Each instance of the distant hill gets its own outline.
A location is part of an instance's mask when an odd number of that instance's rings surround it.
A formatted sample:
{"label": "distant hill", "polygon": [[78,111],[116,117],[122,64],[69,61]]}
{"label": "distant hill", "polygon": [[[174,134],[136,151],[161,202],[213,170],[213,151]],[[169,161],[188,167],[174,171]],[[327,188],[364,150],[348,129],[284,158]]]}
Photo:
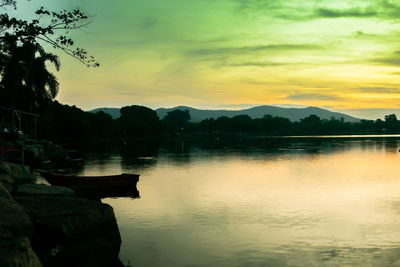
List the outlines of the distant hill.
{"label": "distant hill", "polygon": [[90,112],[95,113],[101,111],[102,111],[112,116],[113,119],[119,118],[121,114],[120,113],[120,108],[109,108],[105,107],[103,108],[97,108],[93,110],[89,111]]}
{"label": "distant hill", "polygon": [[323,109],[315,107],[299,108],[285,108],[273,106],[264,105],[247,109],[239,110],[202,110],[189,107],[185,106],[180,106],[168,109],[164,108],[160,108],[156,110],[157,113],[160,119],[164,118],[168,112],[178,109],[181,110],[189,110],[191,117],[191,122],[198,122],[208,118],[213,118],[215,119],[222,116],[233,117],[239,115],[247,115],[254,119],[255,118],[261,118],[265,115],[268,114],[275,117],[276,116],[287,118],[293,121],[298,121],[303,118],[307,117],[311,115],[316,115],[322,119],[329,119],[333,117],[340,119],[342,116],[345,121],[352,122],[358,122],[361,120],[343,113],[333,112]]}
{"label": "distant hill", "polygon": [[[264,105],[247,109],[239,110],[205,110],[184,106],[179,106],[172,108],[160,108],[155,110],[160,119],[163,119],[167,114],[169,112],[177,109],[182,110],[188,110],[191,116],[191,122],[198,122],[209,118],[213,118],[215,119],[222,116],[233,117],[239,115],[247,115],[254,119],[255,118],[261,118],[265,115],[268,114],[275,117],[276,116],[287,118],[293,121],[298,121],[303,118],[307,117],[311,115],[316,115],[322,119],[329,119],[334,116],[337,119],[343,118],[345,121],[352,122],[358,122],[361,120],[343,113],[333,112],[323,109],[315,107],[299,108],[286,108]],[[119,108],[98,108],[89,112],[94,112],[103,111],[109,114],[114,118],[118,118],[120,115]]]}

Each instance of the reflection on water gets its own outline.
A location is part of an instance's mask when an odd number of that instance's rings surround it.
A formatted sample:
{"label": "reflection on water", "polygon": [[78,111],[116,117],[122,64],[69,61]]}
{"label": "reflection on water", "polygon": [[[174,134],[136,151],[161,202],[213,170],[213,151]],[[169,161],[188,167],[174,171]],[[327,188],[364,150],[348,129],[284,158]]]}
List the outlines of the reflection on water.
{"label": "reflection on water", "polygon": [[141,199],[111,198],[104,200],[114,207],[122,237],[121,258],[135,266],[399,266],[400,259],[400,158],[398,137],[386,138],[344,138],[335,137],[331,138],[294,138],[280,139],[266,138],[249,140],[242,143],[219,146],[204,144],[199,145],[187,144],[183,149],[160,146],[153,155],[134,155],[126,153],[111,156],[101,161],[94,158],[86,160],[79,174],[91,175],[130,172],[142,174],[137,188],[141,191]]}

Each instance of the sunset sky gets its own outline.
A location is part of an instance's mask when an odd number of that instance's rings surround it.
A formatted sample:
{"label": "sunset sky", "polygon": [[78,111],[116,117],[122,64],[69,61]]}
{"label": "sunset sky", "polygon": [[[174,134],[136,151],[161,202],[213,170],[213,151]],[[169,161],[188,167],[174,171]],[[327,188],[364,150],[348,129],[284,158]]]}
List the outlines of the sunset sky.
{"label": "sunset sky", "polygon": [[119,0],[115,1],[91,0],[80,1],[70,0],[59,0],[45,1],[33,0],[29,2],[21,1],[16,13],[20,16],[26,16],[42,5],[52,10],[69,9],[79,7],[93,17],[93,23],[83,31],[75,32],[72,36],[78,45],[88,50],[101,64],[100,68],[87,68],[71,58],[61,54],[62,68],[58,75],[61,85],[60,93],[57,98],[60,102],[77,106],[87,110],[99,107],[118,107],[134,104],[146,105],[152,108],[185,105],[201,108],[241,108],[264,104],[286,106],[316,106],[347,113],[364,118],[375,118],[390,112],[400,112],[400,1],[372,0],[368,1],[244,0]]}

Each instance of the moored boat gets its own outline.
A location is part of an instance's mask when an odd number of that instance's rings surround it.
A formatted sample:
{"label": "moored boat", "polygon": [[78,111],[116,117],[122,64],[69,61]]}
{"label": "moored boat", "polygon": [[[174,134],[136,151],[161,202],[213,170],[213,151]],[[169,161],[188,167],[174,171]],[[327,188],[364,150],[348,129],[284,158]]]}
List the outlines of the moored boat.
{"label": "moored boat", "polygon": [[58,174],[45,172],[41,172],[41,176],[43,176],[51,185],[56,186],[70,187],[77,186],[93,186],[98,190],[102,197],[115,196],[126,196],[130,193],[129,195],[134,196],[139,196],[136,185],[139,180],[139,174],[134,174],[124,173],[119,175],[99,176],[81,176]]}

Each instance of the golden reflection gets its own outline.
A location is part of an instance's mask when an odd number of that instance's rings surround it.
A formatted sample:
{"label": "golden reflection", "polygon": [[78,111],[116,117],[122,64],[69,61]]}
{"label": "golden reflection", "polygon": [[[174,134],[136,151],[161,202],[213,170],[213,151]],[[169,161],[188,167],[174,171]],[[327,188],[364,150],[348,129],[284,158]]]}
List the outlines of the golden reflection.
{"label": "golden reflection", "polygon": [[[177,251],[170,252],[178,257],[182,250],[187,252],[196,251],[204,256],[211,252],[213,259],[224,258],[249,249],[254,251],[254,259],[264,259],[266,254],[280,259],[289,252],[298,257],[310,250],[310,265],[317,264],[333,250],[349,260],[346,264],[351,264],[355,252],[368,258],[368,250],[354,251],[371,247],[377,249],[400,248],[400,180],[398,176],[400,168],[400,157],[395,146],[383,142],[364,141],[352,144],[332,153],[328,151],[324,152],[324,145],[318,153],[306,153],[301,151],[278,153],[257,153],[216,155],[212,153],[192,154],[189,163],[177,165],[171,163],[171,156],[161,157],[156,165],[142,174],[138,187],[142,195],[140,200],[118,199],[106,199],[114,208],[121,226],[124,240],[145,254],[139,243],[148,240],[156,241],[160,257],[167,257],[163,249],[168,249],[167,240],[172,238]],[[123,247],[121,256],[129,258],[128,249]],[[287,266],[292,259],[286,257],[283,266]],[[345,247],[353,249],[346,252]]]}

